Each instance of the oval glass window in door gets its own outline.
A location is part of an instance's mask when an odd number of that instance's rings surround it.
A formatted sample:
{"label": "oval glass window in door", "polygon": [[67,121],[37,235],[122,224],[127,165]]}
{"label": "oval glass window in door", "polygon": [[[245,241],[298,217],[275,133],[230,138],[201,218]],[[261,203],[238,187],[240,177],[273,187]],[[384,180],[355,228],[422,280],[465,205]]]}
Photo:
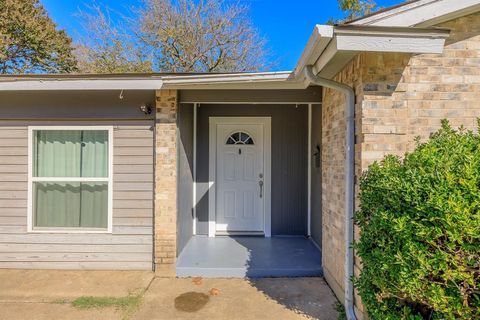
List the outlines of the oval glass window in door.
{"label": "oval glass window in door", "polygon": [[254,142],[252,138],[248,133],[242,132],[235,132],[230,135],[227,139],[226,144],[229,145],[235,145],[239,144],[248,145],[254,145]]}

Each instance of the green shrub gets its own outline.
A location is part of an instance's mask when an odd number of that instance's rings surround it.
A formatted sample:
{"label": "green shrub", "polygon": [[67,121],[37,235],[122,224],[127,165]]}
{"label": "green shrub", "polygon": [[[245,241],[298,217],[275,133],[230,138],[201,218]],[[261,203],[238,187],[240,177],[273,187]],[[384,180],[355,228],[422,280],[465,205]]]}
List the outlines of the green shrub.
{"label": "green shrub", "polygon": [[354,246],[362,261],[362,271],[355,280],[355,284],[371,319],[480,319],[480,135],[463,129],[453,130],[445,120],[440,130],[431,136],[428,142],[417,145],[416,150],[402,158],[387,156],[379,163],[372,164],[362,177],[360,184],[360,208],[354,218],[361,231],[359,240]]}

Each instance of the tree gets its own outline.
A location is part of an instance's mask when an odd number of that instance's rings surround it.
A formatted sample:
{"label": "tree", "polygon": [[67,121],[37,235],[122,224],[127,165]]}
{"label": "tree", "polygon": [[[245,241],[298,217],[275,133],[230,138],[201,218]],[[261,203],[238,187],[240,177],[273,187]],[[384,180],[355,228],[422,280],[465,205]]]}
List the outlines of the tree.
{"label": "tree", "polygon": [[37,0],[0,0],[0,74],[44,72],[50,73],[65,72],[71,72],[76,70],[76,61],[72,51],[71,40],[63,30],[57,30],[56,26],[49,17],[44,8]]}
{"label": "tree", "polygon": [[257,70],[264,65],[265,49],[265,40],[260,37],[247,16],[247,7],[240,5],[226,5],[220,0],[201,0],[197,2],[190,0],[180,0],[174,4],[171,0],[146,0],[144,8],[140,10],[139,14],[142,18],[140,32],[141,41],[152,51],[154,62],[160,70],[179,72],[205,72],[248,71]]}
{"label": "tree", "polygon": [[137,72],[152,72],[151,62],[144,55],[138,46],[135,45],[133,37],[120,22],[114,23],[111,17],[112,12],[107,8],[103,8],[97,5],[88,6],[89,11],[82,11],[78,14],[82,21],[83,28],[85,32],[75,46],[75,54],[77,58],[80,72],[85,73],[114,73]]}
{"label": "tree", "polygon": [[378,9],[376,4],[374,0],[338,0],[339,7],[346,15],[345,19],[336,20],[331,18],[325,23],[332,25],[338,23],[345,23],[367,14],[369,14]]}
{"label": "tree", "polygon": [[364,15],[371,13],[375,9],[376,5],[375,0],[339,0],[339,6],[341,10],[348,14],[344,21],[350,21]]}
{"label": "tree", "polygon": [[123,18],[126,25],[112,24],[106,9],[96,8],[93,13],[81,14],[87,34],[85,38],[97,40],[83,41],[78,47],[77,54],[80,70],[86,72],[109,72],[142,71],[146,69],[163,72],[228,72],[255,71],[265,66],[265,41],[253,26],[248,16],[248,7],[238,4],[227,4],[220,0],[144,0],[141,7],[133,8],[128,16]]}

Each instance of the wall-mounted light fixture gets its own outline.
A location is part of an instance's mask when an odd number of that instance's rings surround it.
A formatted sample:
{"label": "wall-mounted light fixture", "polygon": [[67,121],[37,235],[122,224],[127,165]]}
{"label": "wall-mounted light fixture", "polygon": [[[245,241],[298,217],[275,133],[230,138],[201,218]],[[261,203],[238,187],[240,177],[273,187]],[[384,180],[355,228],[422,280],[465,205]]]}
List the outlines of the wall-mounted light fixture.
{"label": "wall-mounted light fixture", "polygon": [[152,113],[152,109],[150,105],[145,104],[140,106],[140,110],[146,115],[150,115]]}

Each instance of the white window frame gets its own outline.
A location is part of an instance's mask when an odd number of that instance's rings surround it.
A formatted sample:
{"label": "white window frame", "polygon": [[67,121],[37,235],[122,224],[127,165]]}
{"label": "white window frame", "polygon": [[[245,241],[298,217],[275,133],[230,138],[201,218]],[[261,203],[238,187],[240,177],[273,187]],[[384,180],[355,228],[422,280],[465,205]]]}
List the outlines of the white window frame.
{"label": "white window frame", "polygon": [[[113,201],[113,126],[28,126],[28,186],[27,207],[28,211],[27,226],[27,232],[32,233],[112,233]],[[49,178],[33,177],[33,146],[34,140],[33,133],[38,130],[49,131],[56,130],[75,131],[73,130],[94,131],[108,131],[108,150],[109,154],[108,159],[108,176],[105,178],[89,178],[79,177],[75,178],[69,177],[53,177]],[[79,228],[45,227],[33,227],[33,183],[37,181],[48,182],[107,182],[108,209],[107,210],[107,228]]]}

